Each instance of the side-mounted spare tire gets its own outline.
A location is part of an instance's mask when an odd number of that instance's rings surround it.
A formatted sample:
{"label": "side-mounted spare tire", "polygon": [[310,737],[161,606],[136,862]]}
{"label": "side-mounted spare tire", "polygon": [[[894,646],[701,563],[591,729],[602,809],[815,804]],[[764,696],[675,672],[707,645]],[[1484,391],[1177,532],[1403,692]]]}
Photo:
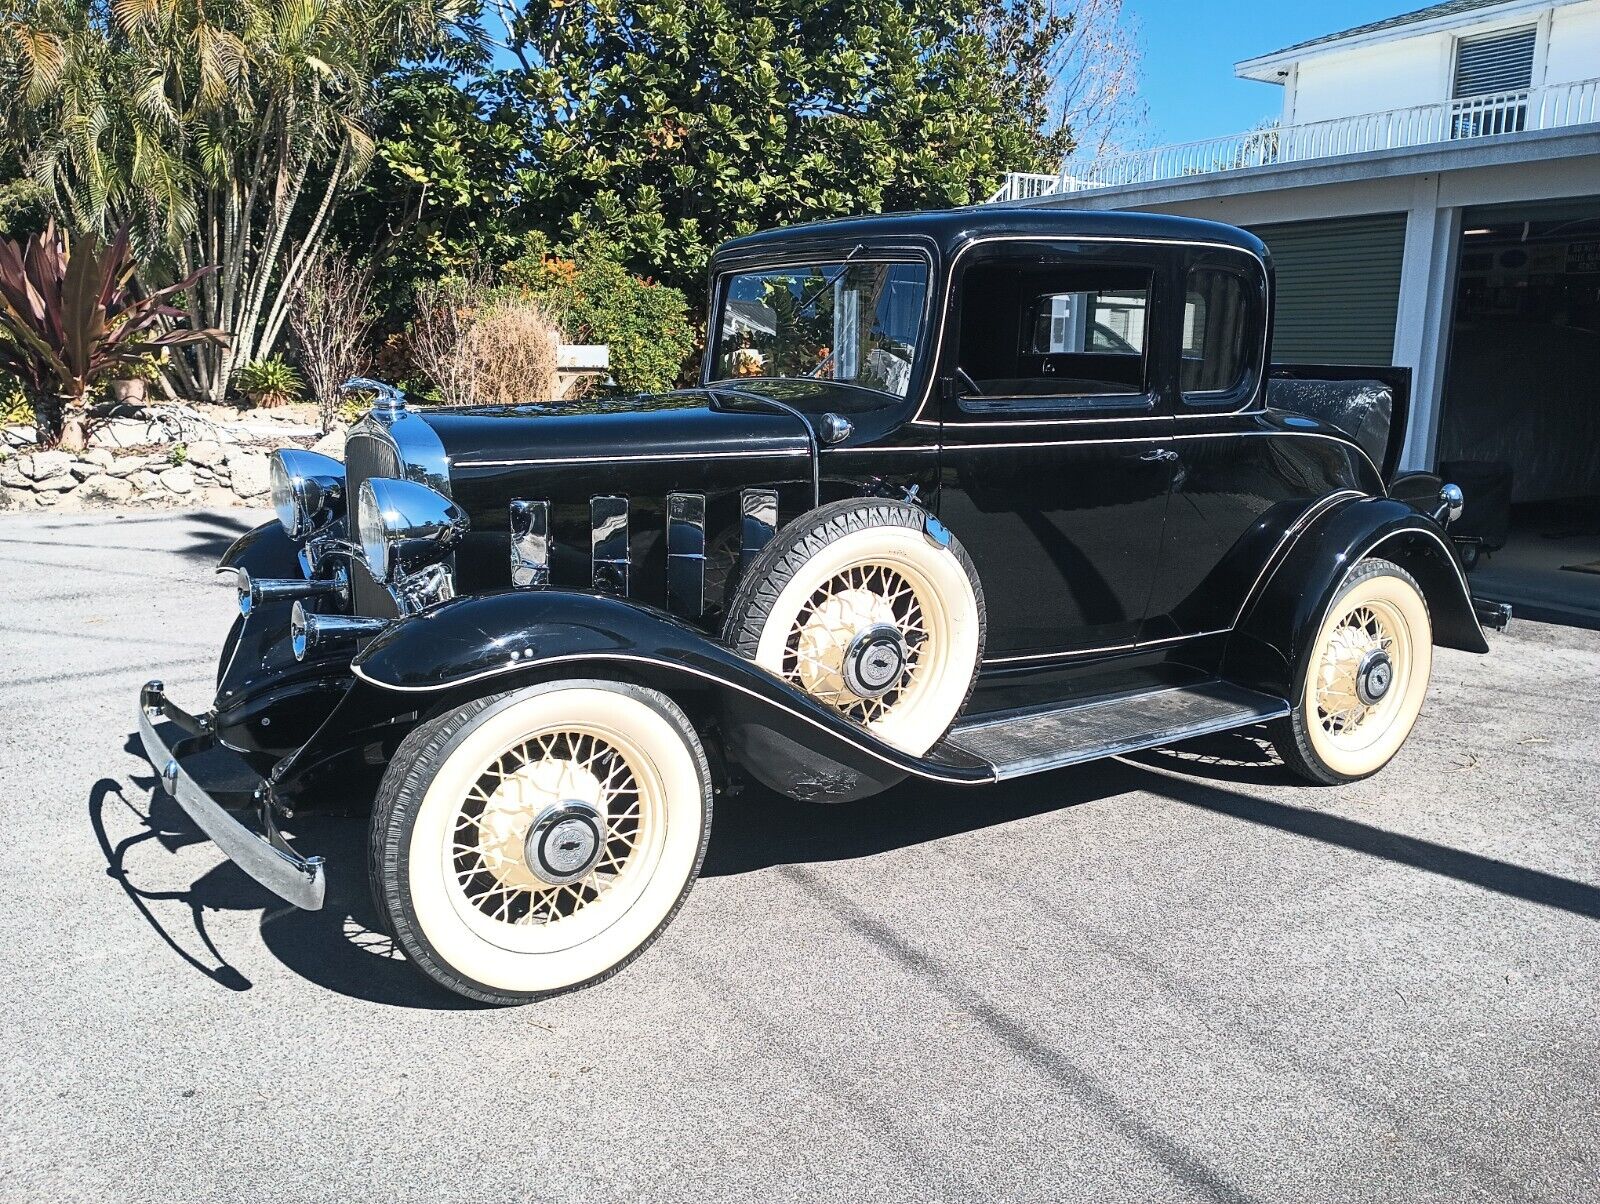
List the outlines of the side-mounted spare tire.
{"label": "side-mounted spare tire", "polygon": [[747,568],[727,612],[723,639],[732,649],[858,722],[886,742],[912,755],[923,755],[946,733],[972,692],[984,647],[987,624],[982,589],[970,558],[955,537],[922,509],[905,501],[844,499],[823,505],[783,527]]}

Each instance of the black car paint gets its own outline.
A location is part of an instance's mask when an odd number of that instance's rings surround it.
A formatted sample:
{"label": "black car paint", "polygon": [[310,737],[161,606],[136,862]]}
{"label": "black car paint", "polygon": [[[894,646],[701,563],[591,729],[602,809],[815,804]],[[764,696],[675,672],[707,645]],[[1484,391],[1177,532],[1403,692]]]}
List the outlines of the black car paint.
{"label": "black car paint", "polygon": [[[1153,216],[1000,210],[861,219],[756,235],[727,244],[712,261],[713,282],[733,266],[823,255],[914,253],[930,261],[929,328],[903,400],[823,381],[710,381],[678,394],[453,411],[414,409],[403,420],[426,423],[449,468],[445,487],[473,522],[455,563],[459,598],[397,623],[359,652],[352,681],[350,648],[302,666],[285,652],[286,615],[266,607],[244,624],[216,703],[223,740],[275,774],[275,789],[290,796],[307,768],[345,761],[377,768],[411,722],[474,693],[582,671],[653,681],[721,720],[728,752],[770,785],[806,797],[859,798],[914,773],[958,783],[988,780],[986,771],[938,747],[925,758],[906,757],[720,645],[718,606],[693,621],[663,613],[663,498],[669,489],[706,493],[709,542],[733,528],[741,487],[777,487],[785,521],[823,500],[868,494],[918,497],[974,554],[990,607],[990,642],[969,715],[1231,674],[1244,684],[1292,697],[1295,667],[1354,551],[1378,542],[1422,581],[1436,618],[1438,643],[1486,651],[1450,546],[1431,519],[1389,500],[1376,467],[1353,439],[1328,424],[1263,409],[1268,327],[1241,394],[1193,407],[1178,393],[1176,335],[1150,350],[1144,399],[1099,410],[1031,408],[1012,420],[964,403],[950,381],[949,296],[955,262],[992,245],[1009,256],[1116,247],[1122,257],[1148,256],[1160,284],[1152,330],[1165,331],[1159,308],[1178,305],[1185,256],[1223,256],[1255,272],[1265,316],[1271,273],[1264,246],[1247,233],[1209,223]],[[634,587],[626,602],[590,593],[588,498],[609,492],[629,497]],[[507,506],[516,497],[550,500],[555,547],[550,590],[509,590]],[[265,528],[246,536],[224,560],[262,576],[293,575],[294,545]],[[412,471],[402,456],[385,464],[380,423],[368,427],[365,471]],[[827,412],[848,414],[854,431],[838,446],[821,446],[814,424]],[[356,572],[356,609],[372,614],[382,589]]]}

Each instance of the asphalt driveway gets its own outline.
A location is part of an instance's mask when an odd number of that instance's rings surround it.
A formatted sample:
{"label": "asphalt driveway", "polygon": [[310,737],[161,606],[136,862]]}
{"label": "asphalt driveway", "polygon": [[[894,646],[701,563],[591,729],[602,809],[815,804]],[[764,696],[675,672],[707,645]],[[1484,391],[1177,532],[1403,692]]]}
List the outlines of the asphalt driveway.
{"label": "asphalt driveway", "polygon": [[283,907],[222,860],[163,795],[132,737],[137,686],[159,675],[179,702],[203,706],[233,599],[212,562],[257,516],[234,512],[0,518],[0,1199],[39,1201],[863,1200],[1575,1201],[1600,1195],[1600,634],[1523,622],[1494,640],[1491,658],[1441,653],[1424,718],[1400,758],[1376,780],[1334,790],[1297,787],[1244,736],[971,792],[909,785],[879,799],[829,810],[752,791],[721,804],[704,877],[670,933],[623,975],[598,988],[518,1011],[472,1008],[431,989],[371,930],[359,820],[322,820],[297,836],[331,861],[330,906],[315,915]]}

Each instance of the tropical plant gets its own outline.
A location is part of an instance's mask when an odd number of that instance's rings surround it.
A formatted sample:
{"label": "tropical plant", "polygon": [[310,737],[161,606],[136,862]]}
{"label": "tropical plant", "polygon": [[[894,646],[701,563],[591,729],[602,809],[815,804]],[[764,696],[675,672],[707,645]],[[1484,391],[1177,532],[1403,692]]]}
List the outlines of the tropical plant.
{"label": "tropical plant", "polygon": [[0,339],[0,368],[13,373],[33,398],[40,442],[81,451],[88,438],[88,393],[94,384],[140,364],[142,357],[167,349],[203,343],[225,347],[228,336],[216,329],[177,329],[172,325],[186,316],[183,310],[169,303],[215,270],[206,266],[169,286],[140,294],[134,286],[135,266],[126,225],[105,244],[93,233],[73,239],[50,223],[42,234],[31,237],[26,244],[0,239],[0,328],[9,338]]}
{"label": "tropical plant", "polygon": [[369,273],[357,267],[341,254],[326,247],[313,260],[303,279],[299,297],[290,314],[290,323],[312,395],[318,405],[323,431],[330,430],[339,413],[341,402],[340,386],[348,379],[365,374],[369,357],[366,345],[374,320]]}
{"label": "tropical plant", "polygon": [[300,374],[282,356],[274,355],[251,362],[241,369],[237,378],[239,390],[255,405],[261,408],[271,408],[297,401],[303,392],[304,384]]}
{"label": "tropical plant", "polygon": [[291,300],[326,231],[337,196],[370,162],[373,143],[366,124],[374,78],[407,55],[425,53],[469,0],[61,0],[0,0],[0,82],[9,84],[15,100],[3,119],[56,206],[78,228],[101,229],[133,219],[141,247],[160,253],[170,277],[188,276],[197,263],[216,263],[220,270],[188,295],[192,324],[229,330],[236,336],[228,345],[171,365],[188,392],[221,401],[239,369],[272,352],[283,332]]}

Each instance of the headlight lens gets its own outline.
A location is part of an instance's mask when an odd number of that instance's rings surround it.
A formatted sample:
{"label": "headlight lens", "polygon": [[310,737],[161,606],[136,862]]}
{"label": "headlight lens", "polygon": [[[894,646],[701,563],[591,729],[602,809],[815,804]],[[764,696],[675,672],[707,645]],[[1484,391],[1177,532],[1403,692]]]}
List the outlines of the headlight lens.
{"label": "headlight lens", "polygon": [[335,519],[342,512],[344,472],[343,465],[330,457],[301,449],[283,449],[272,454],[269,469],[269,483],[272,506],[282,527],[292,539],[301,540]]}
{"label": "headlight lens", "polygon": [[358,505],[357,536],[370,573],[380,581],[388,582],[446,558],[469,528],[467,517],[449,498],[418,482],[373,476],[360,485]]}
{"label": "headlight lens", "polygon": [[386,581],[388,577],[388,546],[387,530],[371,479],[362,483],[359,493],[357,538],[369,571],[378,581]]}

